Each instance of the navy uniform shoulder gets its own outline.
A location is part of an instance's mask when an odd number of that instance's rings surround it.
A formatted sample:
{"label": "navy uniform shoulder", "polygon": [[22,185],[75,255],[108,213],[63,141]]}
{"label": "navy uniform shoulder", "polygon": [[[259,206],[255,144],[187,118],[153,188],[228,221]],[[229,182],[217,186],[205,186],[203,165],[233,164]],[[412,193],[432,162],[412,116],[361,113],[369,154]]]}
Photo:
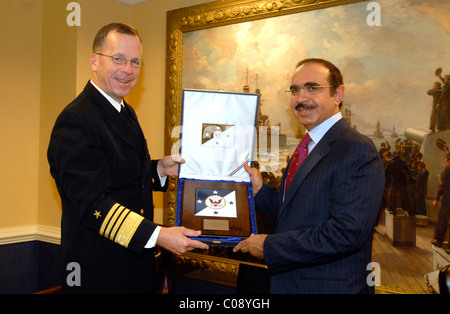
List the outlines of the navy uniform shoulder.
{"label": "navy uniform shoulder", "polygon": [[93,106],[93,102],[89,95],[86,91],[84,91],[78,95],[74,100],[65,107],[61,113],[61,115],[72,113],[86,114],[90,114],[94,112],[95,110],[95,106]]}
{"label": "navy uniform shoulder", "polygon": [[86,89],[81,93],[70,103],[65,107],[59,115],[57,119],[55,124],[57,125],[60,123],[67,123],[72,124],[77,122],[75,121],[85,121],[83,122],[91,121],[95,125],[96,118],[99,114],[98,108],[95,104],[95,102],[88,91]]}

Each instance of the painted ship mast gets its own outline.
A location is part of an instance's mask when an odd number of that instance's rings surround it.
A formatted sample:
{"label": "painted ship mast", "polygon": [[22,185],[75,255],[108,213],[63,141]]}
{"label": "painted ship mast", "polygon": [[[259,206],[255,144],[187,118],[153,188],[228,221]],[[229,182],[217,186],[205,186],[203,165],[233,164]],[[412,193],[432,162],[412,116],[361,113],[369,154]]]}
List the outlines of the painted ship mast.
{"label": "painted ship mast", "polygon": [[[262,105],[262,94],[259,88],[259,76],[260,75],[256,74],[256,86],[257,84],[256,92],[259,96],[257,126],[258,140],[259,138],[260,127],[263,126],[264,131],[267,135],[267,145],[271,147],[271,128],[269,116],[263,114],[261,109]],[[246,72],[246,85],[243,86],[244,93],[250,93],[249,78],[249,72],[247,67]],[[287,135],[279,133],[279,146],[285,146],[287,142]]]}

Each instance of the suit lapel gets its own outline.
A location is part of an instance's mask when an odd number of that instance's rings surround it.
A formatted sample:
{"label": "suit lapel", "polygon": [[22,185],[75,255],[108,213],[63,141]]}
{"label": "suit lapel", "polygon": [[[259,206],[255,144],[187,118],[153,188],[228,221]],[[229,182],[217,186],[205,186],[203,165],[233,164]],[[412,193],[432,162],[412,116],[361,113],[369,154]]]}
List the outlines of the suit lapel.
{"label": "suit lapel", "polygon": [[[301,185],[304,180],[313,170],[319,161],[323,159],[327,155],[331,152],[331,144],[339,138],[343,131],[348,125],[345,119],[341,119],[332,126],[315,147],[302,164],[293,179],[289,188],[289,189],[284,198],[284,201],[281,206],[279,214],[280,216],[294,197]],[[284,184],[283,182],[282,190],[284,190]]]}
{"label": "suit lapel", "polygon": [[[142,142],[143,136],[135,115],[133,111],[128,109],[129,116],[135,121],[135,126],[132,125],[122,117],[118,111],[112,106],[104,96],[100,94],[92,84],[89,81],[85,89],[97,105],[100,110],[100,113],[107,125],[124,141],[131,146],[131,148],[140,154],[142,153]],[[126,107],[130,106],[124,102]]]}

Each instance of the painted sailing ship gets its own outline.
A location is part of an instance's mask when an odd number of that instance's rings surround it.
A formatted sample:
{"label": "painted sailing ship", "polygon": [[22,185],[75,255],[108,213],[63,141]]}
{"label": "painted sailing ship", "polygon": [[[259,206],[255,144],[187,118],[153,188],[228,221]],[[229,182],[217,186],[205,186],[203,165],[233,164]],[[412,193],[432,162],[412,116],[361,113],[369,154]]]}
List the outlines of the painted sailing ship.
{"label": "painted sailing ship", "polygon": [[393,130],[391,134],[391,138],[397,138],[398,136],[397,132],[396,134],[395,126],[394,125]]}
{"label": "painted sailing ship", "polygon": [[[267,147],[272,147],[272,127],[269,116],[263,114],[261,109],[262,105],[262,94],[259,88],[258,79],[258,75],[256,75],[257,79],[257,87],[255,93],[259,95],[258,113],[257,124],[256,129],[257,127],[257,138],[258,148],[260,145],[259,140],[262,136],[267,138]],[[286,146],[287,142],[287,134],[282,134],[280,130],[278,133],[279,143],[278,142],[279,147]],[[246,84],[243,88],[244,93],[250,93],[250,87],[248,83],[248,68],[247,71],[247,77]],[[276,125],[281,131],[281,123]]]}
{"label": "painted sailing ship", "polygon": [[384,138],[384,135],[382,129],[381,131],[381,126],[379,121],[377,121],[376,131],[375,129],[374,134],[374,138],[378,138],[380,139]]}
{"label": "painted sailing ship", "polygon": [[343,103],[341,111],[343,116],[349,125],[355,129],[357,129],[357,127],[356,125],[352,125],[352,116],[356,115],[352,113],[351,106],[349,103]]}

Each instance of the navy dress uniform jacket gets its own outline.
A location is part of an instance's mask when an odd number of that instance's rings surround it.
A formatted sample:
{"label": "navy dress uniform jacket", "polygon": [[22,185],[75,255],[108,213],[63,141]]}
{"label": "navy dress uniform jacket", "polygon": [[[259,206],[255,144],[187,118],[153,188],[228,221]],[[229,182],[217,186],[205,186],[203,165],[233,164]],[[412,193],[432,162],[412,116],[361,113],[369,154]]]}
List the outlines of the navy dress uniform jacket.
{"label": "navy dress uniform jacket", "polygon": [[[55,180],[62,204],[61,242],[63,265],[63,292],[100,293],[155,293],[155,273],[154,250],[143,249],[156,227],[153,221],[153,209],[152,190],[164,191],[168,186],[162,187],[156,170],[157,160],[152,161],[148,151],[147,144],[133,109],[125,103],[126,108],[132,120],[128,122],[89,81],[82,93],[65,108],[57,119],[52,132],[48,152],[48,159],[52,176]],[[74,286],[67,278],[71,274],[66,267],[75,261],[80,266],[81,286]]]}
{"label": "navy dress uniform jacket", "polygon": [[[264,243],[265,262],[271,275],[271,293],[373,293],[375,288],[367,284],[370,266],[373,234],[384,187],[384,172],[381,160],[371,140],[349,127],[345,120],[341,119],[329,130],[304,161],[293,180],[284,200],[282,193],[265,184],[255,197],[255,208],[276,219],[275,233],[267,237]],[[285,174],[280,191],[284,191]]]}

